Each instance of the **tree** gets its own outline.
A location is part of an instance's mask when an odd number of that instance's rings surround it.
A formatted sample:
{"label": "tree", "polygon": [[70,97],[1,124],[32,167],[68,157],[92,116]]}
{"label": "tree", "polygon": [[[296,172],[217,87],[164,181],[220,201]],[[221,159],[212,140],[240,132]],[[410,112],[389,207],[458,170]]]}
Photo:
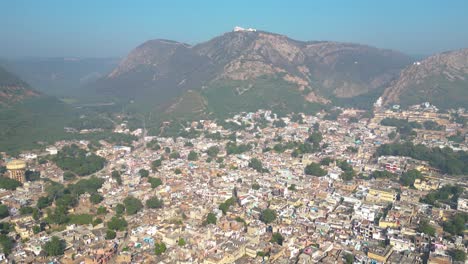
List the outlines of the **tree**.
{"label": "tree", "polygon": [[123,202],[125,206],[125,208],[127,215],[133,215],[135,214],[143,208],[143,206],[142,202],[138,199],[132,196],[129,196],[125,198]]}
{"label": "tree", "polygon": [[104,200],[103,196],[100,195],[96,193],[93,193],[92,195],[91,193],[90,200],[93,204],[98,204],[102,201]]}
{"label": "tree", "polygon": [[151,168],[154,172],[155,171],[162,165],[162,156],[160,159],[154,160],[151,164]]}
{"label": "tree", "polygon": [[216,155],[218,155],[220,151],[219,147],[216,146],[212,146],[208,148],[207,152],[208,156],[214,158],[218,156]]}
{"label": "tree", "polygon": [[140,177],[145,178],[149,176],[149,171],[145,169],[140,169],[139,172]]}
{"label": "tree", "polygon": [[153,189],[158,187],[158,186],[162,185],[162,180],[160,178],[156,178],[148,177],[148,181],[151,185],[151,186]]}
{"label": "tree", "polygon": [[211,212],[209,213],[208,213],[204,222],[204,225],[212,224],[216,224],[217,223],[217,219],[215,214]]}
{"label": "tree", "polygon": [[9,209],[6,205],[0,204],[0,219],[2,219],[9,216]]}
{"label": "tree", "polygon": [[192,150],[188,155],[187,159],[190,161],[194,161],[198,160],[198,153]]}
{"label": "tree", "polygon": [[180,157],[180,156],[179,152],[175,151],[173,152],[168,156],[172,159],[179,159]]}
{"label": "tree", "polygon": [[422,176],[421,172],[415,169],[412,169],[402,174],[400,178],[400,183],[405,186],[413,186],[414,183],[416,179],[421,179],[422,177]]}
{"label": "tree", "polygon": [[392,140],[396,138],[397,134],[395,131],[393,131],[389,133],[388,136],[389,139]]}
{"label": "tree", "polygon": [[163,200],[158,198],[159,197],[154,196],[150,198],[146,201],[146,206],[149,208],[155,209],[158,208],[162,208],[163,206]]}
{"label": "tree", "polygon": [[67,171],[66,170],[63,174],[63,179],[67,181],[70,180],[72,180],[76,178],[76,176],[73,172]]}
{"label": "tree", "polygon": [[32,228],[34,234],[37,234],[41,232],[41,230],[40,226],[36,225]]}
{"label": "tree", "polygon": [[19,187],[23,185],[18,181],[5,177],[0,177],[0,189],[13,190],[17,190],[15,189]]}
{"label": "tree", "polygon": [[261,186],[259,184],[255,182],[255,183],[252,184],[251,188],[254,190],[259,190]]}
{"label": "tree", "polygon": [[333,159],[329,157],[327,157],[323,158],[320,162],[320,166],[321,165],[327,166],[334,161]]}
{"label": "tree", "polygon": [[119,171],[113,170],[111,174],[112,178],[117,181],[118,184],[121,185],[122,185],[121,173]]}
{"label": "tree", "polygon": [[306,175],[318,176],[319,177],[324,176],[328,173],[326,171],[321,168],[319,164],[313,162],[306,166],[304,171]]}
{"label": "tree", "polygon": [[52,202],[53,201],[48,198],[50,197],[44,196],[42,197],[40,197],[37,202],[36,206],[38,209],[42,209],[47,207],[51,205]]}
{"label": "tree", "polygon": [[162,242],[158,243],[155,243],[155,247],[154,251],[156,255],[160,255],[164,253],[167,249],[166,245]]}
{"label": "tree", "polygon": [[276,243],[281,246],[283,245],[284,238],[283,237],[280,233],[273,233],[272,236],[271,241],[272,243]]}
{"label": "tree", "polygon": [[122,204],[120,203],[115,206],[115,211],[117,215],[120,215],[124,213],[125,211],[125,206]]}
{"label": "tree", "polygon": [[12,251],[14,243],[12,239],[8,236],[5,234],[0,234],[0,244],[2,251],[5,255],[9,255]]}
{"label": "tree", "polygon": [[107,211],[106,207],[102,206],[101,206],[97,208],[97,214],[99,215],[103,215],[107,213]]}
{"label": "tree", "polygon": [[178,175],[182,173],[182,172],[180,168],[176,168],[174,171],[174,173]]}
{"label": "tree", "polygon": [[458,213],[451,219],[443,223],[443,227],[444,231],[449,233],[453,235],[463,235],[465,228],[466,223],[468,220],[468,214],[466,213]]}
{"label": "tree", "polygon": [[350,254],[351,253],[346,253],[344,256],[345,263],[348,264],[353,264],[354,262],[354,255]]}
{"label": "tree", "polygon": [[287,190],[296,191],[296,185],[295,184],[291,184],[288,188],[289,189]]}
{"label": "tree", "polygon": [[186,243],[185,239],[181,237],[182,238],[179,238],[178,242],[178,246],[182,247],[186,245]]}
{"label": "tree", "polygon": [[125,231],[127,227],[128,224],[126,220],[122,218],[114,216],[111,219],[107,224],[108,228],[115,231]]}
{"label": "tree", "polygon": [[434,227],[432,225],[431,226],[427,220],[421,220],[419,224],[417,230],[418,232],[423,233],[430,236],[434,236],[436,231]]}
{"label": "tree", "polygon": [[262,162],[258,159],[256,158],[252,158],[249,162],[248,166],[253,169],[257,171],[258,172],[263,173],[261,172],[266,172],[267,170],[263,168]]}
{"label": "tree", "polygon": [[277,216],[276,212],[273,210],[268,208],[264,210],[263,210],[260,215],[260,220],[266,224],[268,224],[276,220]]}
{"label": "tree", "polygon": [[50,241],[49,241],[44,244],[43,249],[47,255],[48,256],[58,256],[63,255],[64,251],[66,247],[66,244],[64,240],[62,240],[55,236],[53,236]]}
{"label": "tree", "polygon": [[26,206],[25,207],[21,207],[20,210],[20,214],[23,215],[32,214],[34,209],[32,207]]}
{"label": "tree", "polygon": [[464,263],[466,259],[466,254],[464,250],[459,249],[449,250],[449,254],[453,259],[454,261],[458,261]]}
{"label": "tree", "polygon": [[110,240],[115,239],[116,235],[116,232],[114,230],[110,230],[110,229],[106,231],[106,235],[105,238],[106,240]]}

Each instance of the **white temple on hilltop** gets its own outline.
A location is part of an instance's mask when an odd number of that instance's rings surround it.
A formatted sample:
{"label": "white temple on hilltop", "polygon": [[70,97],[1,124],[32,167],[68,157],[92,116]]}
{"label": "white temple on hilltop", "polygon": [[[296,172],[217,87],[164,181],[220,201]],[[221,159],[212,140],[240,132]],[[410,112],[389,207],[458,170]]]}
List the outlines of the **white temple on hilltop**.
{"label": "white temple on hilltop", "polygon": [[237,26],[235,26],[233,30],[235,32],[256,32],[256,29],[250,28],[245,28]]}

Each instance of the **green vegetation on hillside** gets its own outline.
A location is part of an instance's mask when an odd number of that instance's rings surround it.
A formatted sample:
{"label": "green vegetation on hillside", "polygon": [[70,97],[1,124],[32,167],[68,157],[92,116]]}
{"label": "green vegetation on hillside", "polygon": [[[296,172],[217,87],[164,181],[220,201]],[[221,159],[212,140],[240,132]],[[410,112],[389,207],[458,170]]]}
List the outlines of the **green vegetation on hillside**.
{"label": "green vegetation on hillside", "polygon": [[376,154],[378,156],[390,155],[395,156],[407,156],[418,160],[427,161],[432,166],[439,169],[444,173],[455,175],[462,175],[468,173],[468,153],[463,151],[454,152],[451,148],[429,148],[423,145],[414,145],[410,142],[406,142],[404,143],[384,144],[378,147]]}

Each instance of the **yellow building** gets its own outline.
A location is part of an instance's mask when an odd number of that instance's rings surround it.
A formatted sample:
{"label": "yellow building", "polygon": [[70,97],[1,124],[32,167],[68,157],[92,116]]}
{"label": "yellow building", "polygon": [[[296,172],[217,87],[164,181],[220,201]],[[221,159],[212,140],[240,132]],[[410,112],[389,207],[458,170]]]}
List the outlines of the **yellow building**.
{"label": "yellow building", "polygon": [[369,189],[369,192],[367,196],[366,197],[366,201],[375,202],[384,202],[391,203],[395,201],[397,196],[395,191],[393,190],[385,190],[373,189]]}
{"label": "yellow building", "polygon": [[22,183],[26,182],[25,181],[25,176],[26,162],[21,160],[12,160],[6,164],[6,167],[8,172],[7,174],[10,179],[16,180]]}
{"label": "yellow building", "polygon": [[438,181],[416,179],[414,183],[414,187],[418,190],[425,191],[437,190],[438,189],[440,184],[439,183]]}
{"label": "yellow building", "polygon": [[380,263],[386,263],[386,262],[392,253],[393,252],[393,248],[390,246],[388,246],[384,248],[378,247],[369,249],[368,256],[370,258],[379,262]]}

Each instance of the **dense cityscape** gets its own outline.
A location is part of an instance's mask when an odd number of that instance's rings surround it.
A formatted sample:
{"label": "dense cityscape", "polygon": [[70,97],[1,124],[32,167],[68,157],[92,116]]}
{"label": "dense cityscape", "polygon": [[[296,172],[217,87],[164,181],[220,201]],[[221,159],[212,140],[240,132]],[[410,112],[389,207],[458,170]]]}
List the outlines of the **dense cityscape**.
{"label": "dense cityscape", "polygon": [[[145,136],[144,127],[130,132],[125,122],[114,127],[114,132],[131,135],[134,141],[126,146],[112,144],[103,140],[97,142],[69,140],[57,142],[44,148],[42,152],[23,152],[18,158],[3,154],[4,167],[1,182],[1,258],[20,263],[54,262],[63,263],[277,263],[448,263],[465,259],[468,200],[466,193],[467,156],[466,123],[468,116],[463,110],[444,112],[427,103],[403,111],[398,108],[384,109],[377,102],[373,113],[360,110],[336,108],[314,115],[294,114],[282,117],[265,110],[240,114],[224,120],[197,120],[166,137]],[[74,133],[90,133],[88,129]]]}

